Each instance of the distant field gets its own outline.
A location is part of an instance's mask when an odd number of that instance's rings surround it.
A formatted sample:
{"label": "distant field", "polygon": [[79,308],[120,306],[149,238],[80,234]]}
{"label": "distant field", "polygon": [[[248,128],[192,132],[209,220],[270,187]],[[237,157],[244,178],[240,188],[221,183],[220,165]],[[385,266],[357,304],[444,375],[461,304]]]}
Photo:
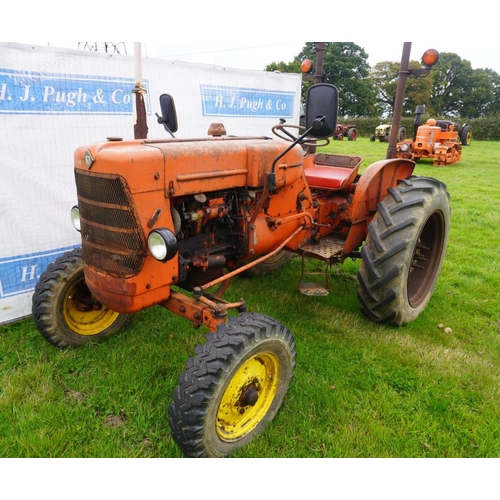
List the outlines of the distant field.
{"label": "distant field", "polygon": [[[442,272],[429,306],[416,321],[402,328],[373,324],[360,311],[356,295],[358,261],[349,261],[332,270],[332,289],[327,297],[305,297],[296,289],[300,274],[299,258],[272,275],[249,279],[235,278],[227,294],[228,301],[244,297],[251,311],[257,311],[280,320],[293,332],[297,346],[297,368],[284,405],[266,431],[236,456],[246,457],[500,457],[500,142],[475,142],[464,148],[461,163],[442,168],[423,161],[417,164],[415,174],[435,177],[445,183],[451,196],[452,215],[448,246]],[[204,341],[206,330],[195,331],[189,323],[158,307],[136,314],[130,324],[107,341],[70,351],[60,351],[43,340],[30,319],[0,327],[0,457],[178,457],[182,456],[169,435],[168,412],[173,387],[196,345]],[[387,144],[360,138],[356,141],[336,141],[327,146],[328,151],[363,156],[363,167],[386,156]]]}

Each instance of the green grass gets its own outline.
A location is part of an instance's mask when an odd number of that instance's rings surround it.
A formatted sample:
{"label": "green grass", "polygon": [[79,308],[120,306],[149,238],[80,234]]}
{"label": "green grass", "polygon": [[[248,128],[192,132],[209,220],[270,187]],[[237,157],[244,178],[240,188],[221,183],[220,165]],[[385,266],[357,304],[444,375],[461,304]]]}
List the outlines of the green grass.
{"label": "green grass", "polygon": [[[400,329],[372,323],[361,314],[356,296],[358,262],[350,261],[332,269],[332,289],[328,297],[304,297],[297,289],[301,263],[297,258],[272,275],[250,279],[235,278],[226,296],[230,301],[244,296],[250,310],[273,316],[292,330],[297,346],[297,369],[284,405],[266,431],[236,455],[240,457],[500,457],[500,262],[500,166],[500,142],[475,142],[464,148],[460,164],[437,168],[423,161],[417,164],[415,174],[435,177],[447,184],[451,196],[452,214],[448,247],[443,269],[430,305],[416,321]],[[45,342],[30,319],[0,327],[0,457],[182,457],[168,431],[168,409],[172,391],[188,357],[204,339],[205,330],[194,330],[186,321],[159,307],[137,313],[130,324],[104,343],[88,345],[76,350],[61,351]],[[354,142],[332,142],[328,150],[364,157],[363,167],[385,157],[387,145],[361,138]]]}

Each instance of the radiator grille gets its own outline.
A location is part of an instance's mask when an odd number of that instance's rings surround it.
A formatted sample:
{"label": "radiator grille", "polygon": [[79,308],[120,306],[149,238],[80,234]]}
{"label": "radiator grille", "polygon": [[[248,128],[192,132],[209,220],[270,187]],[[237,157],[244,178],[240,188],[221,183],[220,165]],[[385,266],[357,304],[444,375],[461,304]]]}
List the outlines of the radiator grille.
{"label": "radiator grille", "polygon": [[145,238],[137,217],[130,191],[124,178],[114,175],[97,174],[75,171],[76,183],[81,222],[82,250],[82,257],[85,262],[95,268],[116,276],[129,277],[138,274],[142,267],[145,259]]}

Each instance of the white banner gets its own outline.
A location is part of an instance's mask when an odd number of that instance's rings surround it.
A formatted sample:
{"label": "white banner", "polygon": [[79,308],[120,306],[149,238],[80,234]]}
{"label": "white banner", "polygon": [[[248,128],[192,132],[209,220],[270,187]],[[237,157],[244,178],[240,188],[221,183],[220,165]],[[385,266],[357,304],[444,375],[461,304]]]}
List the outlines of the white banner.
{"label": "white banner", "polygon": [[[133,140],[135,119],[133,90],[136,72],[134,57],[112,54],[5,43],[0,43],[0,132],[1,136],[0,173],[0,324],[17,320],[31,315],[31,298],[36,282],[49,263],[69,249],[79,245],[79,235],[72,227],[69,217],[70,209],[76,202],[73,168],[73,155],[77,147],[115,136]],[[150,59],[142,59],[142,83],[147,92],[148,138],[170,137],[154,114],[159,112],[159,96],[166,92],[175,98],[179,127],[176,138],[205,137],[211,122],[223,123],[228,135],[248,135],[271,136],[271,127],[284,118],[288,123],[299,125],[301,75],[239,70],[216,66]]]}

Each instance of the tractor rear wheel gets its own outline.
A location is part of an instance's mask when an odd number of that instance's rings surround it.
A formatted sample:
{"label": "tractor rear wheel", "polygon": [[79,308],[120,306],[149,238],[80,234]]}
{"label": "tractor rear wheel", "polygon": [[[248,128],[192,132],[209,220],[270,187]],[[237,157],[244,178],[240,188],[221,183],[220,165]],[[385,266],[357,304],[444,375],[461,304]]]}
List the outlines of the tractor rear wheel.
{"label": "tractor rear wheel", "polygon": [[196,357],[188,359],[186,371],[179,376],[179,385],[174,389],[169,421],[173,439],[187,457],[225,457],[250,442],[272,421],[283,402],[293,375],[296,353],[295,343],[289,330],[276,320],[260,314],[244,313],[238,317],[231,317],[227,324],[221,324],[215,334],[208,334],[206,343],[196,349]]}
{"label": "tractor rear wheel", "polygon": [[60,348],[76,347],[88,341],[101,339],[110,335],[122,327],[127,321],[130,315],[118,313],[109,309],[94,299],[85,282],[80,248],[65,253],[48,266],[36,286],[32,299],[32,314],[37,328],[47,341]]}
{"label": "tractor rear wheel", "polygon": [[462,145],[467,146],[471,145],[472,137],[472,127],[469,125],[465,125],[461,131],[460,134],[460,138]]}
{"label": "tractor rear wheel", "polygon": [[386,197],[377,206],[378,210],[369,226],[368,236],[362,250],[362,261],[358,274],[359,283],[358,296],[362,311],[373,321],[384,322],[399,326],[415,320],[428,304],[440,272],[446,247],[450,217],[449,196],[445,185],[433,178],[419,177],[411,177],[398,183],[396,187],[389,189]]}
{"label": "tractor rear wheel", "polygon": [[358,132],[356,127],[353,127],[348,130],[347,137],[349,141],[355,141],[357,138]]}

